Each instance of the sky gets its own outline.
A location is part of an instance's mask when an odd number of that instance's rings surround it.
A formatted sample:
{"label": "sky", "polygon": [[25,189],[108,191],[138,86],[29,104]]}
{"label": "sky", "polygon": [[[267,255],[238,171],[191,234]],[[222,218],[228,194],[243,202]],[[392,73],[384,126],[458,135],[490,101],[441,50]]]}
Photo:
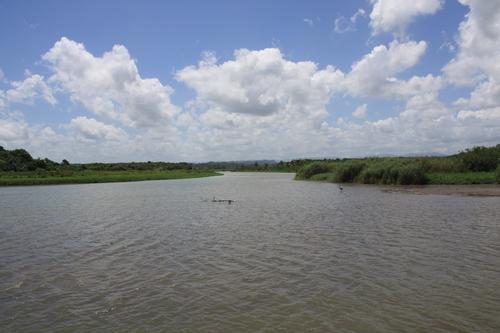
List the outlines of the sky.
{"label": "sky", "polygon": [[471,146],[500,144],[500,0],[420,0],[298,1],[49,1],[0,0],[0,145],[8,149],[25,148],[34,156],[73,162],[170,161],[202,162],[232,160],[318,158],[421,154],[453,154]]}

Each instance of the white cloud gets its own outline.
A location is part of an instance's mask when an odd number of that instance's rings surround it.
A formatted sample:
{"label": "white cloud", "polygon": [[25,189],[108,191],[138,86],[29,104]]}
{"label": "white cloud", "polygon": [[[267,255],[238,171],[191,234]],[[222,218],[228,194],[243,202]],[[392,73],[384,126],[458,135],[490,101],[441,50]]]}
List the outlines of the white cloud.
{"label": "white cloud", "polygon": [[288,113],[293,112],[307,114],[323,108],[333,92],[339,89],[343,74],[331,66],[320,71],[312,61],[294,62],[284,59],[279,49],[270,48],[258,51],[251,51],[243,48],[234,52],[235,59],[218,65],[213,55],[204,58],[197,66],[190,66],[176,72],[176,78],[185,83],[196,91],[199,101],[208,105],[210,109],[233,113],[256,115],[268,115],[280,112]]}
{"label": "white cloud", "polygon": [[[463,97],[456,100],[454,105],[459,109],[458,118],[464,124],[464,131],[478,132],[476,139],[498,137],[494,131],[498,131],[500,104],[500,6],[497,1],[460,0],[462,4],[468,6],[470,10],[459,27],[458,50],[456,57],[449,62],[443,69],[446,79],[451,83],[457,85],[476,85],[468,98]],[[482,135],[480,130],[482,126]]]}
{"label": "white cloud", "polygon": [[36,74],[33,75],[31,75],[22,81],[15,81],[10,84],[14,87],[6,91],[5,96],[6,100],[11,103],[32,103],[37,98],[42,98],[48,103],[54,106],[57,102],[50,88],[45,82],[43,76]]}
{"label": "white cloud", "polygon": [[487,81],[483,82],[476,87],[472,92],[469,99],[463,98],[459,98],[455,103],[458,107],[476,109],[491,108],[495,107],[500,106],[500,85],[497,81],[491,78]]}
{"label": "white cloud", "polygon": [[460,25],[459,30],[458,46],[459,48],[457,56],[445,66],[443,70],[450,82],[459,85],[471,85],[476,83],[489,77],[493,79],[497,82],[500,82],[500,4],[496,1],[460,0],[461,3],[470,7],[470,10],[465,19]]}
{"label": "white cloud", "polygon": [[411,97],[404,109],[397,115],[382,119],[360,123],[342,120],[330,128],[332,146],[336,152],[334,155],[353,156],[357,155],[362,156],[380,154],[434,153],[454,153],[459,150],[475,145],[494,145],[500,141],[500,108],[493,110],[469,111],[454,112],[438,101],[434,94]]}
{"label": "white cloud", "polygon": [[0,143],[5,144],[13,143],[22,141],[28,138],[29,125],[22,119],[9,118],[3,119],[0,118]]}
{"label": "white cloud", "polygon": [[197,101],[189,104],[201,110],[198,116],[189,118],[186,137],[190,138],[190,146],[201,159],[247,159],[251,156],[285,158],[293,152],[298,155],[304,155],[327,148],[327,115],[326,106],[334,93],[342,90],[343,73],[330,66],[320,70],[312,61],[295,62],[285,59],[279,49],[267,49],[256,51],[243,49],[235,51],[235,59],[218,64],[213,53],[206,55],[197,66],[190,66],[176,72],[176,78],[194,89],[197,94]]}
{"label": "white cloud", "polygon": [[409,1],[393,0],[371,0],[373,7],[370,17],[371,21],[370,24],[374,33],[387,32],[394,32],[397,34],[404,34],[407,26],[419,15],[426,15],[433,14],[439,10],[442,7],[444,0],[413,0]]}
{"label": "white cloud", "polygon": [[90,111],[102,117],[117,119],[128,126],[142,128],[161,126],[168,126],[172,117],[179,112],[179,108],[172,104],[170,100],[170,94],[174,91],[169,86],[163,85],[157,78],[145,79],[140,77],[135,61],[130,56],[126,48],[120,45],[115,45],[111,51],[105,53],[100,57],[96,57],[87,51],[83,45],[63,37],[42,57],[54,72],[49,81],[56,83],[65,91],[69,92],[73,101],[81,103]]}
{"label": "white cloud", "polygon": [[354,117],[359,118],[365,118],[367,114],[368,110],[367,104],[363,104],[359,106],[358,106],[354,112],[352,113]]}
{"label": "white cloud", "polygon": [[477,111],[463,110],[458,113],[457,118],[461,120],[474,121],[480,121],[480,123],[484,128],[493,126],[497,128],[500,127],[498,124],[500,123],[500,107],[495,107],[497,108],[485,109]]}
{"label": "white cloud", "polygon": [[41,98],[51,105],[55,105],[57,102],[53,95],[52,90],[46,83],[43,76],[36,74],[32,75],[30,73],[27,78],[22,81],[16,81],[10,82],[11,88],[5,91],[0,91],[0,108],[5,107],[9,104],[14,103],[23,103],[32,104],[37,99]]}
{"label": "white cloud", "polygon": [[[456,58],[443,69],[444,77],[431,74],[414,76],[408,75],[409,70],[422,60],[427,48],[427,42],[398,39],[386,45],[379,45],[353,63],[349,72],[344,73],[332,66],[320,67],[312,61],[291,61],[277,48],[258,50],[237,49],[232,60],[218,61],[214,52],[206,52],[198,64],[176,71],[175,78],[193,89],[197,96],[182,111],[170,102],[171,88],[154,79],[141,79],[136,64],[124,46],[117,46],[100,57],[92,54],[81,45],[63,37],[43,58],[53,72],[48,85],[42,76],[29,74],[26,80],[15,83],[9,91],[0,91],[0,104],[15,101],[28,102],[42,98],[51,104],[52,88],[68,93],[74,102],[80,103],[95,115],[76,116],[68,124],[53,128],[44,124],[30,125],[21,117],[0,114],[0,145],[21,146],[39,155],[80,161],[147,160],[218,160],[264,158],[283,159],[301,157],[344,156],[438,151],[449,153],[477,144],[494,144],[500,142],[500,86],[498,78],[498,30],[496,9],[485,3],[463,0],[472,9],[460,27]],[[416,16],[433,13],[441,7],[442,1],[416,1],[412,3],[373,1],[372,26],[374,30],[401,33]],[[367,120],[368,105],[359,105],[352,114],[357,120],[337,117],[337,100],[345,96],[370,97],[397,101],[382,119]],[[439,92],[446,83],[470,83],[471,78],[476,85],[469,96],[457,100],[452,108],[439,101]],[[354,30],[356,22],[366,13],[358,12],[345,21]],[[121,128],[122,124],[138,128],[128,133]]]}
{"label": "white cloud", "polygon": [[401,73],[417,64],[425,52],[427,45],[424,41],[417,42],[413,41],[403,42],[394,41],[390,43],[388,48],[384,45],[375,46],[372,51],[357,62],[353,64],[350,72],[346,75],[345,82],[345,86],[349,93],[355,96],[365,96],[389,98],[403,98],[424,93],[431,91],[438,91],[441,87],[441,78],[430,75],[423,77],[413,77],[407,81],[403,81],[396,78],[396,75]]}
{"label": "white cloud", "polygon": [[305,23],[312,27],[313,25],[314,27],[314,22],[313,20],[308,18],[304,18],[303,21]]}
{"label": "white cloud", "polygon": [[356,24],[359,18],[367,16],[366,15],[366,13],[364,9],[360,8],[349,18],[351,19],[347,19],[343,16],[340,16],[335,19],[334,24],[334,31],[338,33],[342,33],[356,30]]}
{"label": "white cloud", "polygon": [[108,125],[98,121],[92,118],[88,118],[83,116],[79,116],[71,120],[68,127],[74,134],[78,139],[85,141],[105,140],[118,141],[123,141],[128,137],[126,132],[122,129],[116,127],[112,125]]}

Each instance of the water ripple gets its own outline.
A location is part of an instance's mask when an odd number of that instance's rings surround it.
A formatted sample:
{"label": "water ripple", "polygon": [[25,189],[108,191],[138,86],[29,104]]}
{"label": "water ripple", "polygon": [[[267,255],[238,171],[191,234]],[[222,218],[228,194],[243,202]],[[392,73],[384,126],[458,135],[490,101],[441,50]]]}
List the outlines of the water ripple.
{"label": "water ripple", "polygon": [[[141,331],[156,332],[410,332],[421,331],[444,332],[500,332],[500,241],[499,232],[500,202],[498,198],[427,196],[384,192],[375,187],[347,185],[342,194],[331,184],[292,181],[290,174],[234,174],[221,177],[190,180],[13,188],[0,188],[0,331],[103,332]],[[215,204],[201,200],[213,196],[238,200],[233,205]]]}

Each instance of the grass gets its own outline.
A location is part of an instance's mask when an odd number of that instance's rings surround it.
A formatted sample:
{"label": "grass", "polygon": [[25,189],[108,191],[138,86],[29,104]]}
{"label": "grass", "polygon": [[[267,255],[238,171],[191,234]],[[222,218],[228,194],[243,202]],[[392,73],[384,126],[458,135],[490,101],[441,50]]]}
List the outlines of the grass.
{"label": "grass", "polygon": [[456,185],[465,184],[494,184],[496,181],[495,176],[495,172],[463,172],[459,173],[457,172],[453,173],[435,172],[426,174],[428,180],[428,184]]}
{"label": "grass", "polygon": [[335,173],[331,172],[324,172],[326,173],[321,173],[313,175],[310,179],[311,180],[318,181],[322,181],[335,182],[336,177]]}
{"label": "grass", "polygon": [[297,170],[296,179],[300,179],[341,183],[357,183],[370,184],[403,185],[439,184],[444,185],[491,184],[500,183],[500,165],[493,171],[478,171],[466,170],[459,158],[453,156],[449,157],[378,157],[354,159],[310,161]]}
{"label": "grass", "polygon": [[0,186],[31,185],[68,184],[98,183],[155,180],[177,179],[196,178],[220,175],[220,174],[212,171],[202,170],[179,170],[157,171],[97,171],[93,170],[75,171],[68,170],[66,171],[46,171],[24,172],[4,172],[0,173]]}

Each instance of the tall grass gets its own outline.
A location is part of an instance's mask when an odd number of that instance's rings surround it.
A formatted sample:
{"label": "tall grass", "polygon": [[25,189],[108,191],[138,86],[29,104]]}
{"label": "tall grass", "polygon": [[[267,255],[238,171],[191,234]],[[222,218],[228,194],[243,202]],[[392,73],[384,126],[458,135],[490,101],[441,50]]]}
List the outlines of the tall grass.
{"label": "tall grass", "polygon": [[[339,160],[331,161],[318,161],[306,165],[297,173],[297,179],[323,180],[342,183],[350,183],[355,182],[369,184],[399,184],[403,185],[416,184],[423,184],[427,183],[427,179],[425,175],[425,167],[418,159],[410,158],[368,158],[364,159]],[[436,168],[436,166],[426,165],[428,169]]]}
{"label": "tall grass", "polygon": [[403,161],[395,159],[397,160],[381,160],[366,167],[361,173],[358,179],[358,182],[369,184],[397,184],[401,185],[422,184],[428,183],[425,175],[423,165],[417,161]]}
{"label": "tall grass", "polygon": [[320,161],[317,162],[313,162],[305,165],[297,171],[296,176],[297,179],[309,179],[313,176],[317,174],[325,173],[330,172],[334,169],[331,163]]}
{"label": "tall grass", "polygon": [[439,173],[429,173],[426,175],[430,184],[453,185],[466,184],[464,185],[473,184],[495,184],[495,172],[473,172],[451,173],[437,172]]}
{"label": "tall grass", "polygon": [[366,165],[365,163],[357,161],[347,161],[340,164],[335,168],[335,182],[354,182],[355,180]]}
{"label": "tall grass", "polygon": [[185,170],[155,171],[94,171],[96,170],[77,171],[65,170],[60,172],[53,171],[47,172],[40,171],[36,172],[12,172],[0,173],[0,186],[27,185],[69,184],[88,183],[122,182],[152,180],[174,179],[193,178],[212,176],[219,174],[211,171]]}
{"label": "tall grass", "polygon": [[495,171],[481,172],[468,170],[464,165],[461,157],[455,156],[447,157],[422,157],[414,158],[402,157],[370,158],[343,160],[317,161],[305,165],[298,171],[299,179],[320,180],[334,182],[354,182],[368,184],[396,184],[400,185],[433,184],[487,184],[500,183],[500,166],[497,166]]}

